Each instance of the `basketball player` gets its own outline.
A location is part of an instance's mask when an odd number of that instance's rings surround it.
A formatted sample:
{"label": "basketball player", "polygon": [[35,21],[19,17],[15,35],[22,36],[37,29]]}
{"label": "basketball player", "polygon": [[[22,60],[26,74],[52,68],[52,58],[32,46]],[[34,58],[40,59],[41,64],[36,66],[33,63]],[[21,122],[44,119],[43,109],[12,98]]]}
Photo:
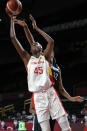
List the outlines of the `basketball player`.
{"label": "basketball player", "polygon": [[51,67],[49,63],[50,61],[50,55],[54,47],[54,40],[47,34],[43,31],[36,25],[36,21],[34,19],[32,15],[30,15],[30,19],[32,22],[33,29],[34,29],[42,35],[45,39],[47,43],[46,49],[44,51],[42,55],[42,46],[37,41],[36,43],[26,24],[23,21],[25,33],[28,39],[29,43],[31,47],[32,56],[26,51],[25,51],[20,43],[17,38],[15,32],[15,22],[19,24],[21,22],[16,20],[12,16],[11,18],[10,35],[12,42],[20,56],[23,62],[24,62],[25,68],[27,68],[28,78],[28,87],[29,91],[33,93],[33,101],[35,109],[37,115],[38,121],[40,124],[42,131],[51,131],[50,126],[49,120],[51,114],[52,119],[56,119],[61,128],[62,131],[69,131],[71,130],[69,124],[66,113],[62,106],[59,98],[53,86],[54,86],[54,82],[52,76]]}
{"label": "basketball player", "polygon": [[[57,63],[56,65],[56,60],[54,56],[54,50],[51,54],[51,59],[50,60],[52,72],[54,83],[55,81],[55,83],[54,87],[59,95],[59,93],[69,100],[73,102],[83,102],[84,98],[80,96],[71,97],[65,89],[64,89],[62,81],[61,72],[60,67],[59,67]],[[51,131],[53,131],[54,130],[55,120],[50,119]]]}
{"label": "basketball player", "polygon": [[[72,97],[70,96],[64,88],[62,82],[61,71],[59,67],[56,63],[56,61],[54,57],[54,50],[51,55],[51,60],[50,60],[52,72],[53,77],[55,84],[54,88],[55,88],[57,92],[64,96],[68,99],[73,102],[83,102],[83,97],[78,96]],[[37,119],[37,114],[36,116],[35,111],[33,107],[32,101],[31,100],[30,107],[30,113],[34,113],[35,115],[35,119],[34,124],[35,126],[34,131],[41,131],[40,126]],[[54,130],[55,120],[50,119],[50,121],[51,131],[53,131]]]}
{"label": "basketball player", "polygon": [[60,93],[60,94],[67,98],[69,100],[73,102],[83,102],[84,98],[80,96],[71,97],[64,88],[63,85],[62,80],[60,67],[59,67],[57,63],[56,65],[56,61],[54,57],[54,51],[52,51],[51,58],[52,59],[50,59],[52,64],[51,65],[52,72],[54,81],[55,81],[55,86],[54,86],[58,93],[59,91]]}

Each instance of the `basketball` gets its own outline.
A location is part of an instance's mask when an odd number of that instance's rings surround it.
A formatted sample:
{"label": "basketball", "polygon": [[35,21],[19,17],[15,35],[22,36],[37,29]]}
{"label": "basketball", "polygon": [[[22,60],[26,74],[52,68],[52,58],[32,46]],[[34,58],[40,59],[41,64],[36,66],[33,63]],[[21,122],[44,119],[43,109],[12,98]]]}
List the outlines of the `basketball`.
{"label": "basketball", "polygon": [[6,9],[5,9],[8,15],[17,15],[21,13],[22,9],[22,3],[18,0],[9,0],[6,5]]}

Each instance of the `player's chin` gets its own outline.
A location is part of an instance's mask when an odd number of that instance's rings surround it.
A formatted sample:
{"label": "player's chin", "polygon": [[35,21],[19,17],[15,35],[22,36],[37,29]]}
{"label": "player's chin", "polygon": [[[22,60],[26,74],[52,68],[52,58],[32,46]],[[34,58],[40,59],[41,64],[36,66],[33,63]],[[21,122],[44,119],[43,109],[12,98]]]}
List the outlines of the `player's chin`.
{"label": "player's chin", "polygon": [[35,53],[40,53],[40,49],[37,47],[35,51],[37,52]]}
{"label": "player's chin", "polygon": [[32,50],[32,54],[35,55],[40,52],[39,51],[38,49],[34,49],[36,50]]}

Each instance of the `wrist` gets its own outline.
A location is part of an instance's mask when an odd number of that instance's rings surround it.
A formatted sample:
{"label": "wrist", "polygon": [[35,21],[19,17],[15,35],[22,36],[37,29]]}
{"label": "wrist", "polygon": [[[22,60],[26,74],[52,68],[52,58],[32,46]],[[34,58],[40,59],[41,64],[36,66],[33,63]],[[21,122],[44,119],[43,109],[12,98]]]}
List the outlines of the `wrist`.
{"label": "wrist", "polygon": [[70,95],[69,100],[73,102],[73,96],[72,98]]}
{"label": "wrist", "polygon": [[27,26],[27,24],[25,22],[23,26],[25,29]]}
{"label": "wrist", "polygon": [[36,26],[33,28],[36,30],[39,28]]}

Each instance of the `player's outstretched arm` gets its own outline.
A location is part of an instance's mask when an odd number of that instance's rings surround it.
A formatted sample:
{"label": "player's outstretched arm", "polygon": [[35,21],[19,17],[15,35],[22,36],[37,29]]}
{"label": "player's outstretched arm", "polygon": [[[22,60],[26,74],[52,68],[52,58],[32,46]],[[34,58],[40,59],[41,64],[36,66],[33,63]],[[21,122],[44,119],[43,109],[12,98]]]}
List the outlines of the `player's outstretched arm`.
{"label": "player's outstretched arm", "polygon": [[15,29],[14,25],[15,27],[14,22],[14,17],[11,17],[11,21],[10,30],[10,34],[11,40],[14,46],[19,54],[25,65],[26,68],[28,62],[30,58],[30,55],[26,52],[28,51],[25,51],[20,43],[16,37],[15,30]]}
{"label": "player's outstretched arm", "polygon": [[84,100],[84,98],[80,96],[71,97],[68,93],[63,86],[62,81],[61,74],[58,81],[59,89],[59,90],[61,94],[62,95],[69,100],[73,102],[83,102]]}
{"label": "player's outstretched arm", "polygon": [[53,49],[54,45],[54,41],[49,35],[39,28],[36,24],[36,22],[33,16],[30,14],[29,17],[32,22],[33,29],[35,29],[38,33],[39,31],[40,35],[42,35],[45,39],[47,42],[48,43],[46,48],[44,52],[44,55],[49,62],[50,60],[50,55]]}
{"label": "player's outstretched arm", "polygon": [[30,45],[35,42],[34,39],[34,38],[29,29],[28,26],[24,20],[20,20],[16,19],[13,21],[17,24],[18,24],[23,27],[25,34]]}

